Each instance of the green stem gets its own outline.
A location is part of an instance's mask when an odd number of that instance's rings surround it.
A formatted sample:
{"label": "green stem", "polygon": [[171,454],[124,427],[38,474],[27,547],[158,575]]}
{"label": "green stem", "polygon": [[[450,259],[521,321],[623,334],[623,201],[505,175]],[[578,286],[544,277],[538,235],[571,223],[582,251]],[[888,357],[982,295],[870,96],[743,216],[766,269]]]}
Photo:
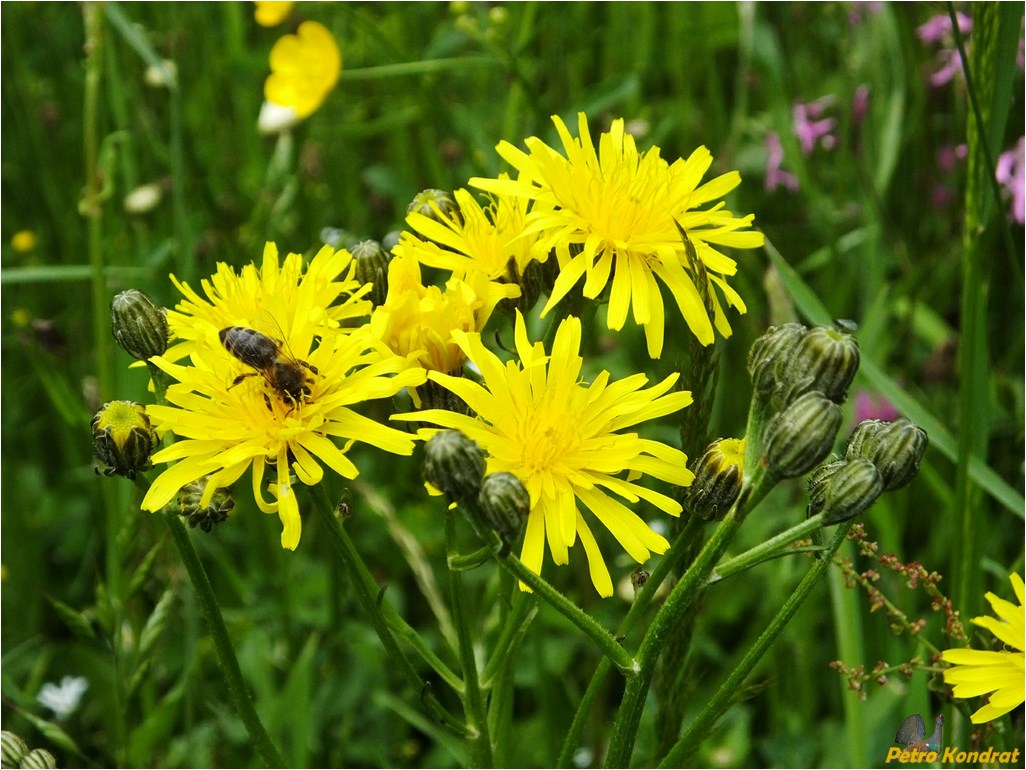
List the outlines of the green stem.
{"label": "green stem", "polygon": [[[335,507],[330,501],[321,484],[312,487],[319,504],[314,506],[324,522],[335,548],[350,579],[351,584],[363,608],[368,615],[389,657],[402,674],[421,697],[425,705],[439,722],[461,734],[465,734],[466,728],[441,705],[431,690],[429,683],[424,681],[412,666],[398,645],[390,627],[399,624],[410,636],[405,636],[408,640],[420,637],[399,616],[382,595],[382,591],[364,563],[348,534],[335,515]],[[462,683],[435,658],[446,674],[439,670],[439,675],[460,692],[463,687]],[[426,645],[420,644],[421,649],[426,649]]]}
{"label": "green stem", "polygon": [[782,631],[822,577],[832,561],[833,556],[843,543],[853,521],[849,521],[838,526],[835,536],[826,553],[815,559],[815,563],[738,665],[707,704],[701,713],[663,759],[658,767],[680,767],[697,748],[701,741],[709,732],[717,720],[727,709],[745,679]]}
{"label": "green stem", "polygon": [[[470,629],[462,572],[450,569],[449,576],[451,609],[456,629],[459,656],[464,684],[463,696],[464,714],[467,730],[468,751],[472,766],[489,768],[492,764],[492,750],[486,710],[479,682],[479,673],[474,652],[474,639]],[[456,546],[455,510],[447,510],[445,529],[447,552],[452,553]]]}
{"label": "green stem", "polygon": [[528,627],[537,613],[538,606],[533,596],[524,592],[514,589],[514,595],[512,601],[513,606],[506,618],[500,635],[493,648],[490,659],[483,670],[481,677],[482,687],[488,688],[511,653],[519,644]]}
{"label": "green stem", "polygon": [[822,528],[823,514],[817,514],[743,553],[722,563],[715,568],[709,579],[710,584],[731,576],[777,556],[802,552],[803,550],[788,548],[790,544]]}
{"label": "green stem", "polygon": [[226,678],[230,696],[256,750],[268,767],[286,767],[283,758],[271,741],[255,710],[252,698],[247,689],[210,581],[186,530],[175,511],[163,513],[165,522],[178,549],[200,603],[201,608],[208,624],[222,670]]}
{"label": "green stem", "polygon": [[666,639],[704,586],[711,571],[732,540],[744,518],[745,505],[743,500],[739,500],[723,520],[690,567],[684,574],[656,615],[642,643],[636,658],[639,668],[638,676],[629,679],[614,725],[609,749],[606,759],[605,767],[628,767],[646,698],[658,658]]}
{"label": "green stem", "polygon": [[594,641],[600,649],[625,676],[632,677],[638,672],[638,664],[612,635],[589,615],[572,603],[550,584],[527,567],[513,553],[503,556],[495,555],[500,564],[551,606],[562,614]]}
{"label": "green stem", "polygon": [[[695,517],[690,517],[683,527],[669,550],[656,566],[615,633],[615,638],[622,639],[628,635],[649,607],[659,588],[667,576],[677,568],[680,559],[687,551],[685,544],[700,531],[705,522]],[[580,743],[580,736],[591,710],[592,705],[606,679],[611,669],[610,658],[603,657],[598,665],[580,702],[555,766],[562,768],[569,767],[573,760],[573,756]]]}

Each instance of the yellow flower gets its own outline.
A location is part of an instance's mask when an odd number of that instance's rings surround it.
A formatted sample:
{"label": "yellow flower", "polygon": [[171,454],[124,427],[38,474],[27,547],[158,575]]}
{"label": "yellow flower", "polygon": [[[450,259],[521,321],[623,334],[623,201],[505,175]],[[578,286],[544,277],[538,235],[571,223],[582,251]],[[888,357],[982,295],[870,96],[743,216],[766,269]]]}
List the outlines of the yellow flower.
{"label": "yellow flower", "polygon": [[[389,263],[388,292],[385,303],[374,310],[370,323],[370,331],[394,352],[407,360],[408,365],[448,373],[454,372],[462,367],[465,356],[452,337],[453,330],[479,332],[483,329],[496,305],[500,300],[517,296],[520,290],[515,286],[490,281],[480,273],[468,277],[468,282],[455,277],[448,280],[444,294],[437,286],[422,286],[419,264],[411,257],[398,256]],[[416,404],[420,407],[420,399],[415,390],[410,390]]]}
{"label": "yellow flower", "polygon": [[[661,158],[658,146],[640,154],[622,119],[614,120],[609,131],[601,135],[597,151],[591,140],[585,113],[579,113],[579,138],[573,138],[559,116],[552,117],[563,144],[565,156],[535,137],[526,140],[527,154],[505,141],[497,146],[498,153],[520,172],[517,180],[471,178],[470,184],[493,193],[520,196],[534,201],[524,232],[538,237],[534,252],[540,254],[554,248],[561,268],[543,315],[583,278],[585,297],[596,298],[611,281],[607,322],[609,329],[621,330],[632,307],[634,321],[645,328],[649,356],[660,356],[664,337],[664,307],[656,277],[668,287],[685,321],[703,345],[714,341],[713,325],[725,337],[732,333],[715,288],[742,314],[747,308],[725,278],[736,273],[736,263],[716,247],[753,248],[763,245],[763,234],[750,230],[754,215],[737,217],[716,201],[739,184],[740,176],[735,170],[699,185],[713,161],[705,146],[671,164]],[[702,277],[692,274],[676,222],[686,230],[707,272],[706,289],[713,304],[711,320],[695,282]]]}
{"label": "yellow flower", "polygon": [[270,27],[278,25],[288,17],[295,3],[275,0],[255,0],[256,10],[254,16],[257,23],[265,27]]}
{"label": "yellow flower", "polygon": [[[460,189],[453,194],[460,211],[453,215],[437,212],[441,222],[416,211],[408,215],[407,222],[424,240],[408,232],[404,234],[394,253],[408,255],[429,266],[451,271],[455,277],[462,278],[479,273],[492,280],[518,282],[532,259],[532,248],[538,237],[525,235],[526,202],[511,195],[495,195],[486,209],[466,190]],[[545,261],[548,251],[537,256],[539,261]]]}
{"label": "yellow flower", "polygon": [[285,35],[276,42],[271,51],[270,62],[272,73],[265,82],[264,93],[266,100],[281,107],[291,108],[299,119],[305,118],[315,111],[335,85],[340,75],[342,61],[339,49],[329,30],[318,22],[307,21],[300,24],[296,35]]}
{"label": "yellow flower", "polygon": [[[290,350],[309,349],[315,335],[332,330],[346,331],[341,325],[369,315],[372,305],[365,297],[371,287],[356,280],[356,262],[348,251],[322,247],[312,259],[304,274],[302,257],[292,252],[280,263],[276,244],[266,243],[261,265],[248,264],[238,273],[225,263],[218,263],[216,274],[200,282],[206,300],[188,285],[170,277],[185,299],[166,315],[173,335],[179,341],[170,347],[164,357],[170,361],[177,361],[191,354],[199,341],[217,340],[218,331],[231,326],[247,326],[262,330],[275,339],[286,339],[295,346]],[[309,316],[279,327],[282,319],[292,319],[300,305]],[[306,336],[296,337],[300,330],[306,331]]]}
{"label": "yellow flower", "polygon": [[30,230],[21,230],[14,234],[11,240],[11,246],[14,251],[20,253],[28,253],[35,249],[37,242],[37,238],[34,232]]}
{"label": "yellow flower", "polygon": [[[527,567],[540,574],[546,541],[555,564],[568,564],[569,550],[579,538],[584,549],[594,585],[602,596],[611,596],[614,588],[599,547],[579,503],[612,534],[638,563],[666,550],[669,544],[633,511],[608,494],[613,493],[636,505],[642,498],[668,514],[679,515],[682,506],[667,496],[635,483],[642,473],[678,485],[689,485],[694,475],[686,469],[686,455],[664,444],[618,431],[679,410],[693,401],[690,392],[669,392],[677,378],[676,373],[646,390],[647,377],[640,373],[611,384],[605,370],[589,385],[581,381],[581,321],[568,316],[557,329],[551,356],[546,355],[542,344],[528,341],[524,319],[518,311],[515,329],[515,344],[520,360],[503,364],[497,356],[485,348],[478,333],[452,332],[463,353],[479,368],[485,385],[431,371],[428,376],[460,397],[477,414],[477,418],[444,410],[428,410],[396,416],[392,419],[418,420],[461,431],[487,452],[487,473],[506,471],[518,477],[529,492],[531,505],[521,557]],[[436,431],[427,429],[420,435],[427,437]]]}
{"label": "yellow flower", "polygon": [[970,698],[993,692],[988,703],[973,714],[970,720],[975,724],[989,722],[1019,706],[1026,700],[1026,689],[1024,685],[1024,661],[1026,646],[1026,623],[1024,619],[1024,584],[1021,576],[1014,572],[1009,578],[1019,606],[988,592],[984,595],[999,618],[988,616],[973,618],[972,623],[988,630],[1006,646],[1018,651],[1005,650],[993,651],[959,648],[944,650],[941,659],[954,665],[944,671],[944,682],[954,685],[953,694],[955,698]]}
{"label": "yellow flower", "polygon": [[[230,486],[252,467],[252,487],[257,504],[265,513],[277,512],[283,524],[282,546],[294,550],[300,539],[301,521],[292,478],[311,486],[323,478],[322,463],[347,479],[359,473],[345,453],[357,440],[397,454],[411,454],[414,445],[407,434],[365,418],[353,410],[363,401],[386,397],[425,381],[422,370],[401,371],[406,364],[363,331],[344,333],[337,322],[363,300],[350,297],[335,305],[356,282],[335,277],[352,273],[349,254],[323,248],[303,276],[298,255],[290,255],[280,267],[274,245],[267,245],[261,270],[251,265],[237,275],[223,264],[205,286],[210,303],[179,283],[187,299],[168,318],[172,333],[185,341],[150,361],[178,380],[166,390],[167,405],[150,406],[147,411],[159,433],[172,431],[180,440],[155,454],[151,461],[173,463],[151,485],[141,507],[154,512],[170,502],[184,486],[207,476],[199,507],[208,506],[217,489]],[[228,351],[219,332],[231,325],[256,331],[259,353],[246,363]],[[290,395],[274,384],[270,365],[277,362],[296,372],[304,384]],[[272,466],[268,500],[263,492],[266,465]],[[188,354],[188,365],[173,363]],[[332,439],[343,440],[341,449]]]}

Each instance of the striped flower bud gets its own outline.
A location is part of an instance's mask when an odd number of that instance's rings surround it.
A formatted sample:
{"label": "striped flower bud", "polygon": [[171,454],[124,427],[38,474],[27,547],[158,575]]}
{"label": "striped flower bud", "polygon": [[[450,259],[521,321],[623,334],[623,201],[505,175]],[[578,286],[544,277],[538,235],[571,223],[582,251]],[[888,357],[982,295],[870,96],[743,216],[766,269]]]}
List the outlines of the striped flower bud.
{"label": "striped flower bud", "polygon": [[146,294],[138,290],[131,289],[116,294],[111,304],[112,331],[115,339],[121,348],[132,357],[144,361],[153,356],[161,355],[167,350],[169,330],[164,310],[156,305]]}
{"label": "striped flower bud", "polygon": [[37,748],[30,751],[22,757],[20,767],[27,769],[51,769],[57,767],[55,757],[48,751],[41,748]]}
{"label": "striped flower bud", "polygon": [[928,437],[924,430],[907,419],[902,418],[892,422],[873,420],[862,421],[853,431],[846,447],[846,458],[851,459],[862,457],[867,459],[880,471],[884,485],[884,491],[892,491],[906,486],[917,474],[920,462],[928,444]]}
{"label": "striped flower bud", "polygon": [[205,532],[210,532],[213,527],[227,519],[234,506],[231,489],[222,487],[215,489],[209,502],[204,506],[201,501],[211,476],[207,475],[182,487],[178,497],[180,515],[186,519],[190,527],[194,528],[198,526]]}
{"label": "striped flower bud", "polygon": [[730,508],[740,493],[742,486],[745,439],[726,438],[712,442],[698,460],[694,466],[695,479],[685,493],[685,505],[690,512],[704,520],[722,517]]}
{"label": "striped flower bud", "polygon": [[849,386],[859,368],[860,358],[858,343],[855,337],[836,328],[816,327],[806,333],[793,351],[794,358],[791,370],[791,382],[785,386],[784,403],[788,403],[803,393],[812,390],[818,391],[836,403],[843,403]]}
{"label": "striped flower bud", "polygon": [[476,496],[481,489],[485,468],[485,460],[483,452],[474,442],[459,431],[450,430],[437,433],[428,441],[425,447],[424,474],[427,481],[446,495],[452,503],[465,498]]}
{"label": "striped flower bud", "polygon": [[478,507],[484,523],[488,528],[498,532],[506,549],[517,539],[527,519],[530,509],[530,497],[522,482],[513,474],[506,472],[489,473],[484,479],[478,497]]}
{"label": "striped flower bud", "polygon": [[384,303],[387,296],[388,282],[388,266],[391,256],[376,240],[364,240],[351,247],[349,251],[356,260],[356,278],[362,284],[369,283],[373,285],[372,291],[367,295],[375,308]]}
{"label": "striped flower bud", "polygon": [[131,401],[112,401],[104,405],[95,415],[91,424],[92,430],[96,473],[107,476],[120,475],[131,479],[139,472],[147,470],[152,466],[149,457],[157,446],[158,438],[142,405]]}
{"label": "striped flower bud", "polygon": [[462,223],[462,216],[458,206],[451,194],[447,191],[436,189],[425,189],[416,195],[408,206],[407,214],[418,213],[440,222],[444,218],[454,219]]}
{"label": "striped flower bud", "polygon": [[824,525],[837,524],[861,514],[871,506],[884,490],[883,477],[870,461],[862,457],[849,460],[838,461],[822,467],[810,477],[808,516],[824,513]]}
{"label": "striped flower bud", "polygon": [[843,416],[839,406],[817,391],[811,391],[800,396],[785,409],[774,416],[765,430],[764,453],[768,471],[778,478],[793,478],[805,474],[819,463],[831,452]]}
{"label": "striped flower bud", "polygon": [[29,751],[28,747],[24,740],[14,733],[6,730],[0,731],[0,758],[3,768],[15,768],[20,767],[22,759]]}
{"label": "striped flower bud", "polygon": [[808,331],[802,324],[789,323],[778,327],[772,327],[755,342],[750,349],[747,368],[751,376],[756,393],[766,396],[773,393],[779,380],[779,373],[792,364],[794,350]]}

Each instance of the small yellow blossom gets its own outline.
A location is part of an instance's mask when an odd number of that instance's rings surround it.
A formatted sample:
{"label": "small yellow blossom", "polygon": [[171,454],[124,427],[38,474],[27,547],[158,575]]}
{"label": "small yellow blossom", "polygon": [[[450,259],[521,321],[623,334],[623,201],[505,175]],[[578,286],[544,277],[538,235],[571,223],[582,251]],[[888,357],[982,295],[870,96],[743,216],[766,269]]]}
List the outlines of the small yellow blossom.
{"label": "small yellow blossom", "polygon": [[[725,337],[732,333],[717,291],[740,312],[746,312],[743,300],[725,280],[736,273],[736,263],[717,247],[754,248],[763,245],[763,234],[750,230],[754,215],[736,217],[718,200],[740,183],[738,171],[730,172],[700,183],[712,164],[712,156],[704,146],[671,164],[662,158],[658,146],[641,154],[620,118],[600,137],[597,149],[592,142],[585,113],[579,113],[579,138],[574,138],[558,115],[552,118],[566,152],[565,156],[535,137],[526,139],[527,153],[504,141],[497,146],[498,153],[520,173],[516,180],[471,178],[470,184],[498,195],[515,195],[533,202],[523,233],[537,237],[533,253],[539,256],[554,248],[561,268],[543,315],[583,279],[583,294],[595,299],[610,285],[607,325],[612,330],[621,330],[631,309],[635,323],[644,327],[650,357],[660,356],[664,339],[664,304],[656,278],[668,287],[687,325],[703,345],[714,342],[714,328]],[[686,231],[705,269],[696,274],[689,262],[678,224]],[[702,282],[713,306],[711,319],[698,285]]]}
{"label": "small yellow blossom", "polygon": [[14,251],[20,253],[28,253],[35,249],[37,242],[37,238],[34,232],[30,230],[22,230],[14,234],[11,240],[11,246]]}
{"label": "small yellow blossom", "polygon": [[270,53],[271,74],[265,82],[264,93],[266,100],[281,107],[291,108],[299,119],[306,118],[318,108],[337,82],[341,71],[342,60],[340,51],[330,31],[319,22],[307,21],[300,24],[296,34],[285,35],[276,42]]}
{"label": "small yellow blossom", "polygon": [[973,618],[972,623],[991,632],[1007,648],[999,651],[977,650],[970,648],[956,648],[943,651],[941,659],[954,665],[944,671],[944,682],[954,686],[953,695],[957,698],[969,698],[991,693],[988,703],[972,714],[971,721],[976,724],[992,721],[1022,704],[1026,698],[1024,659],[1026,655],[1026,624],[1024,618],[1024,584],[1021,575],[1014,573],[1009,576],[1018,606],[987,591],[985,597],[998,617],[984,616]]}
{"label": "small yellow blossom", "polygon": [[549,252],[532,256],[532,249],[538,237],[524,234],[528,207],[524,200],[510,195],[494,195],[489,205],[484,208],[467,190],[461,189],[453,193],[459,212],[448,215],[441,211],[437,212],[440,221],[416,211],[408,215],[407,222],[422,238],[406,231],[394,253],[408,255],[429,266],[451,271],[455,277],[462,278],[479,272],[489,279],[518,282],[532,260],[545,261]]}
{"label": "small yellow blossom", "polygon": [[256,9],[254,15],[256,21],[260,26],[269,27],[275,26],[281,23],[289,16],[295,3],[290,1],[268,0],[255,0]]}
{"label": "small yellow blossom", "polygon": [[[448,373],[458,371],[465,360],[465,355],[453,338],[453,331],[482,332],[497,303],[506,298],[519,296],[519,287],[490,281],[480,273],[470,275],[466,281],[453,277],[448,280],[444,293],[438,286],[422,286],[419,264],[410,257],[398,256],[389,263],[388,292],[385,303],[374,310],[370,323],[371,332],[397,354],[406,359],[409,365]],[[415,391],[410,392],[418,408],[421,403]]]}
{"label": "small yellow blossom", "polygon": [[[668,548],[668,541],[651,529],[635,512],[608,494],[613,493],[634,504],[644,499],[669,515],[680,515],[681,505],[667,496],[636,483],[643,473],[682,487],[691,483],[694,475],[686,469],[687,457],[677,449],[621,430],[677,411],[693,401],[690,392],[671,391],[678,375],[674,374],[646,390],[647,377],[640,373],[610,384],[610,374],[604,370],[588,385],[581,380],[581,323],[571,315],[557,329],[551,355],[546,355],[543,344],[529,342],[523,316],[517,312],[514,339],[519,359],[505,364],[482,344],[481,334],[453,331],[453,337],[464,353],[480,370],[484,384],[431,371],[428,377],[456,394],[474,411],[475,417],[436,408],[397,416],[392,419],[415,420],[461,431],[487,453],[487,473],[510,472],[522,481],[530,496],[531,504],[521,558],[527,567],[540,574],[546,542],[555,564],[568,564],[570,548],[580,539],[589,564],[592,581],[601,596],[612,596],[613,584],[592,530],[580,507],[612,533],[630,556],[640,563]],[[420,435],[426,439],[436,430],[424,429]]]}

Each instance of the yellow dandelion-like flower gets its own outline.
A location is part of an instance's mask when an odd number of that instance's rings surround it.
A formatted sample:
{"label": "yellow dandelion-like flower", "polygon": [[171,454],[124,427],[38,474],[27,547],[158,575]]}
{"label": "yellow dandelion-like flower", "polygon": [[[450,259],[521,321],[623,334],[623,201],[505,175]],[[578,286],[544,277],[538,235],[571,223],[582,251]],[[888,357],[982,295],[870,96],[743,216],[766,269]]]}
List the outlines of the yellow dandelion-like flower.
{"label": "yellow dandelion-like flower", "polygon": [[[201,343],[216,338],[221,329],[233,326],[253,327],[274,338],[288,340],[292,350],[308,350],[313,342],[313,337],[327,331],[347,329],[343,325],[369,315],[372,307],[366,296],[372,287],[360,284],[356,277],[356,261],[348,251],[322,246],[304,271],[302,256],[291,252],[281,262],[275,243],[266,243],[261,265],[249,264],[237,274],[232,267],[220,262],[214,275],[200,282],[205,298],[172,275],[172,280],[185,297],[167,317],[175,342],[163,357],[173,362],[189,356]],[[301,318],[295,314],[301,306],[306,315]]]}
{"label": "yellow dandelion-like flower", "polygon": [[[374,310],[369,326],[372,333],[411,366],[448,373],[454,372],[462,367],[466,357],[451,335],[454,330],[481,332],[498,302],[519,295],[518,287],[489,280],[479,273],[468,276],[466,281],[451,277],[444,292],[436,286],[425,287],[421,282],[420,265],[409,256],[398,256],[389,263],[388,292],[385,303]],[[416,405],[421,406],[415,389],[410,391]]]}
{"label": "yellow dandelion-like flower", "polygon": [[265,81],[264,94],[268,102],[294,110],[298,119],[306,118],[318,108],[337,82],[341,71],[342,61],[340,50],[329,30],[318,22],[307,21],[300,24],[296,34],[285,35],[276,42],[270,53],[270,65],[272,72]]}
{"label": "yellow dandelion-like flower", "polygon": [[[141,507],[154,512],[170,502],[184,486],[208,476],[199,506],[206,507],[218,488],[229,487],[251,468],[254,498],[263,512],[278,513],[283,525],[282,546],[294,550],[300,539],[301,521],[292,478],[311,486],[323,478],[321,463],[348,479],[359,473],[345,453],[358,440],[397,454],[411,454],[414,445],[407,433],[377,423],[353,410],[364,401],[392,396],[402,388],[424,383],[423,370],[405,369],[405,363],[365,332],[344,333],[337,325],[347,303],[335,304],[348,281],[335,279],[346,272],[350,259],[346,253],[323,249],[302,276],[295,254],[279,265],[274,247],[267,247],[262,270],[249,265],[239,276],[222,265],[206,285],[209,303],[179,284],[188,299],[168,314],[171,333],[186,340],[163,356],[148,359],[178,381],[167,388],[165,404],[147,408],[158,433],[173,432],[179,440],[153,455],[152,462],[172,464],[151,484]],[[221,332],[235,326],[245,337],[242,359],[228,351]],[[297,379],[290,391],[278,378],[281,367]],[[273,474],[264,497],[265,466],[272,465]],[[189,364],[175,364],[172,351],[180,358],[188,354]]]}
{"label": "yellow dandelion-like flower", "polygon": [[275,26],[281,23],[289,16],[295,3],[290,1],[286,2],[277,0],[255,0],[256,9],[254,15],[256,22],[262,26],[267,27]]}
{"label": "yellow dandelion-like flower", "polygon": [[990,651],[967,648],[956,648],[943,651],[941,659],[954,665],[944,671],[944,681],[954,686],[953,695],[957,698],[969,698],[992,693],[987,704],[972,714],[971,721],[976,724],[992,721],[1022,704],[1026,698],[1024,660],[1026,653],[1026,622],[1024,618],[1024,583],[1020,574],[1014,573],[1009,576],[1018,606],[987,591],[985,597],[998,617],[984,616],[971,619],[974,624],[988,630],[1006,646],[1015,650]]}
{"label": "yellow dandelion-like flower", "polygon": [[[609,131],[601,135],[597,151],[591,140],[585,114],[579,113],[579,138],[573,138],[559,116],[552,117],[563,144],[565,156],[535,137],[526,139],[527,154],[505,141],[497,146],[498,153],[520,172],[517,180],[471,178],[470,184],[494,193],[521,196],[534,202],[524,232],[537,235],[536,254],[555,249],[561,270],[542,314],[547,313],[583,277],[585,297],[595,298],[611,283],[607,321],[609,329],[620,330],[632,308],[634,321],[644,327],[650,357],[660,356],[664,337],[664,305],[656,277],[667,286],[690,329],[703,345],[714,342],[713,325],[725,337],[732,333],[715,286],[730,305],[745,313],[744,302],[725,280],[736,272],[736,263],[718,247],[755,248],[764,244],[763,234],[750,230],[754,215],[737,217],[717,201],[741,182],[736,170],[701,183],[713,160],[705,146],[697,149],[689,157],[670,164],[661,158],[658,146],[639,154],[633,137],[625,132],[623,119],[614,120]],[[707,291],[713,303],[713,319],[709,318],[676,223],[686,230],[707,273]]]}
{"label": "yellow dandelion-like flower", "polygon": [[411,256],[425,265],[451,271],[455,277],[462,278],[479,273],[492,280],[518,282],[531,260],[545,261],[549,252],[531,255],[537,236],[525,235],[527,205],[525,200],[508,194],[495,195],[485,208],[466,189],[459,189],[453,195],[460,211],[449,215],[438,211],[439,221],[418,212],[408,214],[407,223],[423,238],[405,231],[394,253]]}
{"label": "yellow dandelion-like flower", "polygon": [[[585,552],[594,586],[602,596],[612,596],[613,584],[592,530],[579,505],[607,529],[639,564],[668,548],[668,541],[651,529],[636,513],[610,495],[614,493],[633,504],[643,499],[670,515],[679,515],[682,507],[670,497],[635,483],[643,473],[676,485],[690,485],[694,475],[686,469],[687,457],[675,448],[619,430],[678,411],[693,401],[690,392],[670,392],[678,376],[674,374],[646,390],[647,377],[640,373],[610,384],[610,374],[604,370],[589,385],[581,381],[581,323],[573,315],[560,322],[549,357],[541,344],[528,341],[524,318],[517,312],[514,341],[520,359],[506,364],[484,347],[479,334],[452,332],[467,358],[479,368],[485,385],[432,371],[428,376],[462,398],[478,417],[441,410],[426,410],[392,418],[418,420],[461,431],[487,452],[487,472],[508,471],[519,478],[529,492],[531,504],[521,558],[527,567],[540,574],[546,541],[555,564],[568,564],[569,550],[579,538]],[[435,431],[426,429],[424,438]]]}

